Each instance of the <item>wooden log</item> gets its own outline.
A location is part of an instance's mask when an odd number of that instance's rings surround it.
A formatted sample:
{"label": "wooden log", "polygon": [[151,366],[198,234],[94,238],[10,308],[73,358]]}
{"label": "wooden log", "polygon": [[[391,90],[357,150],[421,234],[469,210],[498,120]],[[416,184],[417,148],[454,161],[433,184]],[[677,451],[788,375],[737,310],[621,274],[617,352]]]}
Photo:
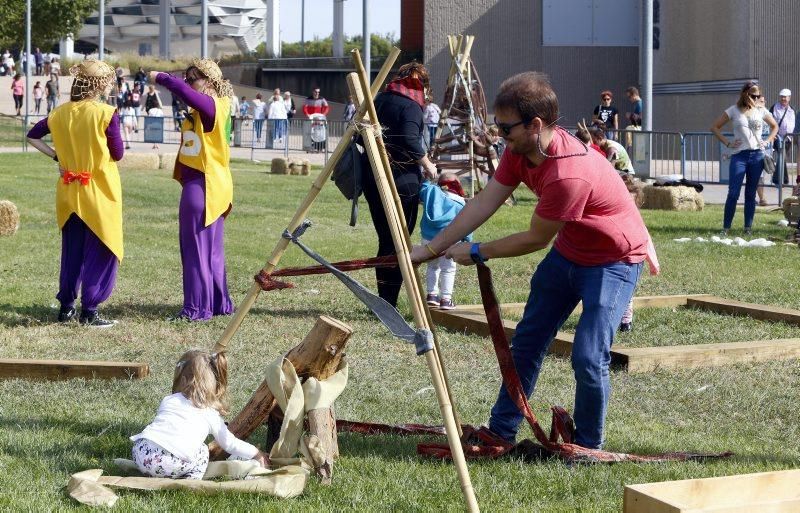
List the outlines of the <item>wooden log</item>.
{"label": "wooden log", "polygon": [[36,380],[64,380],[76,378],[97,379],[141,379],[149,375],[149,364],[132,362],[92,361],[14,359],[0,359],[0,379],[7,379],[20,378]]}
{"label": "wooden log", "polygon": [[687,302],[687,306],[711,311],[719,313],[741,316],[745,316],[760,320],[771,321],[777,321],[795,325],[800,325],[800,311],[792,309],[773,306],[742,302],[713,296],[708,296],[700,298],[692,298]]}
{"label": "wooden log", "polygon": [[322,485],[330,485],[332,481],[333,463],[338,453],[338,447],[336,426],[336,422],[332,408],[322,408],[307,411],[308,432],[317,436],[326,455],[324,462],[318,467],[317,472],[321,479]]}
{"label": "wooden log", "polygon": [[[322,380],[326,379],[335,373],[344,354],[343,349],[352,333],[352,328],[338,320],[325,316],[320,316],[311,330],[301,342],[287,354],[287,358],[295,368],[299,378],[304,382],[309,376]],[[241,439],[246,439],[265,421],[277,404],[264,380],[240,413],[228,425],[231,432]],[[209,445],[211,459],[219,459],[225,456],[225,452],[214,442]]]}

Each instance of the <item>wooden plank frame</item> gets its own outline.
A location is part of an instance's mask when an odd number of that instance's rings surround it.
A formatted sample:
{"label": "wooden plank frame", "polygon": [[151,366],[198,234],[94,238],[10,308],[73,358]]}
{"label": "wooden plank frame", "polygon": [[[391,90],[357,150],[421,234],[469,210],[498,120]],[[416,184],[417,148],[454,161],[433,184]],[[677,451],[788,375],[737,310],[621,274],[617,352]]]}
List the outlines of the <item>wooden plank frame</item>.
{"label": "wooden plank frame", "polygon": [[146,363],[128,362],[96,361],[61,360],[7,359],[0,359],[0,379],[8,379],[19,378],[37,380],[64,380],[76,378],[97,379],[141,379],[149,376],[149,367]]}
{"label": "wooden plank frame", "polygon": [[800,511],[800,489],[797,485],[800,480],[800,470],[788,470],[729,476],[661,482],[624,486],[623,513],[748,513],[752,512],[787,513]]}
{"label": "wooden plank frame", "polygon": [[[613,347],[611,353],[612,366],[634,373],[652,372],[658,370],[676,370],[690,368],[710,367],[763,361],[786,360],[800,357],[800,338],[771,340],[636,348]],[[698,308],[724,314],[750,317],[761,320],[786,322],[800,326],[800,311],[764,305],[738,302],[706,294],[647,296],[634,298],[634,309],[647,307],[666,308],[682,306]],[[435,310],[431,312],[434,322],[449,329],[489,337],[488,325],[482,305],[465,305],[449,311]],[[569,357],[572,351],[573,335],[559,331],[549,349],[549,353]],[[501,311],[520,314],[524,308],[524,303],[501,304]],[[515,332],[516,322],[503,319],[504,328],[509,341]],[[581,311],[580,304],[575,311]]]}

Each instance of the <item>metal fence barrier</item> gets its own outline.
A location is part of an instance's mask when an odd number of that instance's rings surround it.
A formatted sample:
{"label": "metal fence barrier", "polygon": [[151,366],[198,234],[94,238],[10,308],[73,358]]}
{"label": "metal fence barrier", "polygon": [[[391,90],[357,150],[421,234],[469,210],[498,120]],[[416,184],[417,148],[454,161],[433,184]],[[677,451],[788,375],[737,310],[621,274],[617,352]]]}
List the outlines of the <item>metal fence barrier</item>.
{"label": "metal fence barrier", "polygon": [[[674,132],[627,130],[611,130],[612,138],[626,147],[638,177],[653,178],[664,175],[680,175],[689,180],[705,183],[728,183],[730,152],[709,132]],[[337,120],[292,119],[288,120],[255,120],[251,118],[236,118],[231,120],[231,147],[250,148],[250,160],[266,159],[278,149],[287,158],[293,153],[324,153],[326,164],[330,152],[335,148],[346,131],[349,122]],[[164,117],[142,116],[120,116],[121,131],[126,145],[134,142],[173,145],[179,145],[181,140],[180,127],[183,117],[169,115]],[[45,115],[22,117],[0,117],[0,147],[17,147],[27,151],[26,132]],[[785,171],[784,184],[794,184],[798,173],[798,145],[794,141],[800,141],[800,132],[788,135],[787,141],[778,139],[777,145],[780,149],[774,153],[779,169]],[[776,186],[766,182],[765,186]],[[574,132],[573,127],[566,128]]]}

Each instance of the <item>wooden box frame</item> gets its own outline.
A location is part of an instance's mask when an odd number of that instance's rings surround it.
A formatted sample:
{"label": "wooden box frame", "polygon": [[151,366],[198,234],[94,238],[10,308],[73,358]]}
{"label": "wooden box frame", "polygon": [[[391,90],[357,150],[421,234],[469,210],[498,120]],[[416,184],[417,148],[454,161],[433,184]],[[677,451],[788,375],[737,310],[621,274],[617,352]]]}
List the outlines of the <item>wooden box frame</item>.
{"label": "wooden box frame", "polygon": [[[720,366],[730,364],[792,359],[800,357],[800,338],[722,343],[634,348],[612,348],[612,365],[633,373],[650,372],[661,369],[679,369]],[[645,296],[634,298],[634,309],[646,307],[667,308],[687,306],[730,315],[751,317],[760,320],[785,322],[800,326],[800,311],[777,307],[736,301],[705,294],[691,294],[687,295]],[[489,337],[488,325],[482,305],[464,305],[448,311],[438,310],[431,311],[434,322],[448,329]],[[572,351],[573,335],[559,331],[548,351],[553,354],[569,357]],[[501,311],[522,313],[524,303],[501,304]],[[503,319],[504,328],[510,340],[518,323]],[[578,305],[576,313],[582,308]]]}
{"label": "wooden box frame", "polygon": [[791,513],[800,511],[800,470],[779,471],[699,479],[660,482],[625,486],[623,502],[623,513]]}

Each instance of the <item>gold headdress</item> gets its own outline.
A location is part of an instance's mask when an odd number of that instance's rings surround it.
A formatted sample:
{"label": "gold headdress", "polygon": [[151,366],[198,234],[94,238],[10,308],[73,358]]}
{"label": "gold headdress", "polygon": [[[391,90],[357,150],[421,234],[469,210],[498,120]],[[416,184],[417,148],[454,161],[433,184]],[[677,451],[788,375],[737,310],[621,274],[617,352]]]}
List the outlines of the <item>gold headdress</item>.
{"label": "gold headdress", "polygon": [[217,63],[210,59],[193,59],[192,64],[204,75],[205,75],[216,91],[219,96],[224,97],[230,97],[234,95],[233,89],[229,81],[225,79]]}
{"label": "gold headdress", "polygon": [[69,72],[75,78],[72,85],[71,94],[72,98],[78,98],[82,100],[100,95],[106,88],[109,85],[114,83],[116,76],[114,68],[105,62],[93,59],[86,59],[77,64],[70,67]]}

